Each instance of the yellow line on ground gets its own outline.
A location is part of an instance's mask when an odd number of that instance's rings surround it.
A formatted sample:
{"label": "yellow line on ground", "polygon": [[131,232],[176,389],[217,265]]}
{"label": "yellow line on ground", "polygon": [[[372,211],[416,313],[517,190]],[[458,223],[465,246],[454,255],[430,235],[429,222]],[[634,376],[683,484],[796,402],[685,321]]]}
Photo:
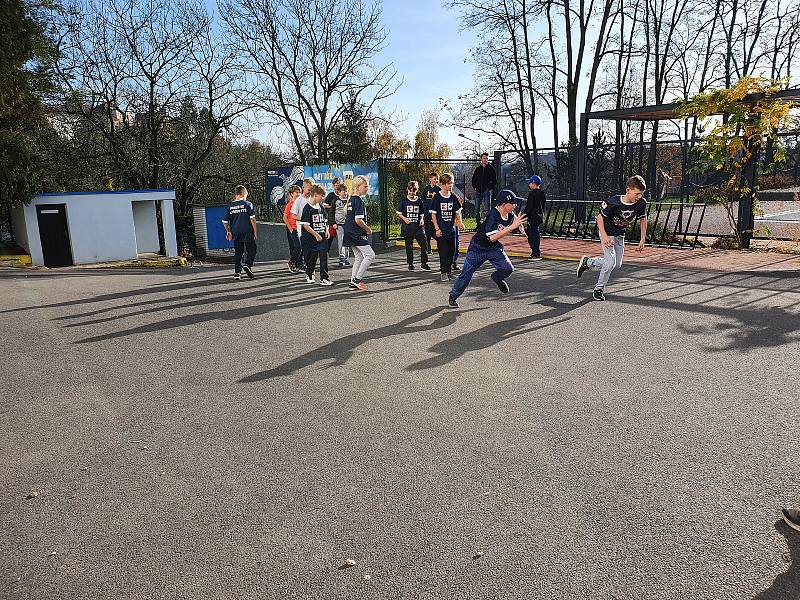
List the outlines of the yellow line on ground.
{"label": "yellow line on ground", "polygon": [[[580,257],[569,257],[550,255],[542,255],[542,258],[546,260],[574,261],[578,261]],[[511,257],[518,258],[526,258],[530,256],[530,253],[525,253],[507,250],[506,254]],[[394,245],[398,247],[405,247],[405,242],[402,240],[395,240]],[[420,248],[418,244],[414,243],[414,248]],[[467,248],[460,248],[459,250],[465,252]]]}

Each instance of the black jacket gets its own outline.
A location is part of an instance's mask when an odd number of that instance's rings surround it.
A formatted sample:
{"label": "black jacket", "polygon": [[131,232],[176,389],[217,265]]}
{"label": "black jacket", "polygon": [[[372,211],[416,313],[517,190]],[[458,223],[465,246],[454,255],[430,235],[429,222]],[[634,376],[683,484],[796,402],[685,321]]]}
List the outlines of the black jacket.
{"label": "black jacket", "polygon": [[525,208],[525,213],[528,218],[528,222],[532,224],[541,224],[543,221],[543,217],[546,200],[544,192],[540,189],[534,189],[529,191]]}
{"label": "black jacket", "polygon": [[474,171],[471,182],[473,187],[478,193],[482,193],[493,190],[497,183],[497,176],[493,167],[490,163],[485,167],[481,164]]}

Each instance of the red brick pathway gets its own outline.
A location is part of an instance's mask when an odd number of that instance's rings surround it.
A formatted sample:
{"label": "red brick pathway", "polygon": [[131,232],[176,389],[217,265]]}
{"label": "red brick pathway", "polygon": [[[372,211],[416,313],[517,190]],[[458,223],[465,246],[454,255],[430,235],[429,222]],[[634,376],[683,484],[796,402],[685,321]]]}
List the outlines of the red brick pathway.
{"label": "red brick pathway", "polygon": [[[709,248],[687,249],[646,247],[641,254],[635,251],[635,244],[626,244],[625,262],[675,268],[682,268],[731,272],[752,271],[797,271],[800,278],[800,255],[786,254],[776,252],[758,251],[719,250]],[[577,260],[583,255],[601,255],[599,241],[591,241],[543,237],[541,241],[542,258],[556,260]],[[503,243],[508,254],[513,257],[526,257],[530,255],[530,248],[526,237],[513,235],[504,238]],[[461,237],[460,248],[465,252],[473,233],[463,233]]]}

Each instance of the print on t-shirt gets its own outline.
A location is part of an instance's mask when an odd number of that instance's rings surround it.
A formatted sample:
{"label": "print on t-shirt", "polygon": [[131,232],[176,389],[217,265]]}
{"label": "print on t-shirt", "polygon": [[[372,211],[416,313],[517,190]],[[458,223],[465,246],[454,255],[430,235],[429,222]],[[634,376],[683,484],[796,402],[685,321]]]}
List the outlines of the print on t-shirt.
{"label": "print on t-shirt", "polygon": [[603,217],[605,227],[607,235],[619,236],[624,235],[631,222],[641,218],[645,216],[647,203],[644,198],[639,199],[635,204],[627,204],[623,202],[623,196],[612,196],[606,201],[602,202],[600,212]]}

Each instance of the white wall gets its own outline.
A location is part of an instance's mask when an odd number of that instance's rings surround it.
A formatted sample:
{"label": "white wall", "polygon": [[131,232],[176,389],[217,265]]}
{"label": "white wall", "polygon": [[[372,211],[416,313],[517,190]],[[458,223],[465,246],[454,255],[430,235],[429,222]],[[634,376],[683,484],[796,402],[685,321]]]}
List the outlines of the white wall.
{"label": "white wall", "polygon": [[174,190],[170,197],[162,199],[162,218],[164,234],[166,255],[170,257],[178,257],[177,240],[174,211]]}
{"label": "white wall", "polygon": [[133,201],[132,205],[134,224],[136,245],[138,253],[151,253],[159,251],[159,240],[155,201]]}
{"label": "white wall", "polygon": [[[33,264],[44,265],[35,206],[42,204],[65,204],[74,264],[82,264],[135,259],[137,255],[137,242],[135,230],[133,202],[146,201],[151,204],[160,199],[163,203],[165,237],[173,243],[167,245],[167,253],[171,256],[177,256],[176,238],[172,202],[175,192],[171,190],[50,194],[40,194],[24,209],[30,252]],[[158,251],[158,237],[155,229],[155,251]]]}
{"label": "white wall", "polygon": [[11,219],[14,236],[18,245],[27,251],[30,252],[25,216],[24,207],[20,207],[11,209]]}

